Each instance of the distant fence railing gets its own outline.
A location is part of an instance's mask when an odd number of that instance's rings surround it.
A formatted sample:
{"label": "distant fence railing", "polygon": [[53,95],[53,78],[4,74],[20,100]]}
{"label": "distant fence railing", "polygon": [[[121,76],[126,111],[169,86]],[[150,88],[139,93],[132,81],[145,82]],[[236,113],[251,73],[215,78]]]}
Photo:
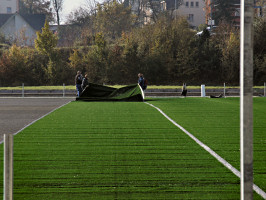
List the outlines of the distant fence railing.
{"label": "distant fence railing", "polygon": [[[58,90],[23,90],[25,91],[19,90],[0,90],[0,96],[3,97],[7,96],[8,97],[47,97],[51,96],[56,97],[75,97],[76,95],[76,91],[74,90],[66,90],[62,91]],[[145,92],[145,96],[181,96],[182,89],[147,89]],[[206,89],[205,92],[205,96],[207,96],[214,95],[214,96],[222,94],[226,96],[239,96],[240,94],[239,89],[232,89],[228,88],[224,93],[224,89]],[[199,89],[188,89],[187,96],[201,96],[201,90]],[[254,96],[265,96],[265,95],[264,89],[254,89],[254,93],[253,91]]]}
{"label": "distant fence railing", "polygon": [[[25,88],[23,83],[21,89],[4,89],[0,90],[0,97],[75,97],[76,95],[76,90],[72,89],[70,89],[66,90],[65,84],[63,84],[62,89],[58,89],[54,90],[55,89],[31,90],[33,89],[27,90]],[[224,87],[218,88],[209,89],[205,89],[205,95],[203,96],[218,96],[222,94],[224,97],[229,96],[240,96],[240,89],[238,88],[230,88],[230,86],[225,87],[224,83]],[[149,97],[162,96],[177,96],[175,97],[181,96],[182,90],[181,88],[173,89],[150,89],[148,88],[145,92],[145,96]],[[253,89],[253,95],[256,96],[262,96],[266,97],[266,83],[264,83],[264,87],[256,88]],[[202,96],[202,88],[194,89],[189,89],[189,86],[187,89],[187,96]]]}

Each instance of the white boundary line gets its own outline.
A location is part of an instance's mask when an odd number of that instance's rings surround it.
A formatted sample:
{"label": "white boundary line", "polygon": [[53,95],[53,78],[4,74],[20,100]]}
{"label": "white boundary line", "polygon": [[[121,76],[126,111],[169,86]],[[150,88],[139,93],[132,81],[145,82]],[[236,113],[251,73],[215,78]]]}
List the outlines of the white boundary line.
{"label": "white boundary line", "polygon": [[[72,101],[70,101],[66,103],[58,107],[57,107],[51,111],[47,113],[39,118],[33,121],[21,129],[12,135],[16,135],[25,129],[39,120],[45,117],[58,109],[59,109],[66,105],[70,103]],[[0,140],[0,144],[1,144],[3,143],[3,139],[1,142]]]}
{"label": "white boundary line", "polygon": [[[221,163],[238,177],[240,178],[240,172],[236,169],[224,159],[221,157],[210,148],[199,140],[185,129],[165,114],[162,110],[155,106],[149,103],[145,102],[144,103],[156,109],[165,117],[172,123],[177,127],[183,131],[185,133],[198,144],[204,149],[208,152]],[[253,190],[263,198],[266,199],[266,193],[256,185],[254,183],[253,186]]]}
{"label": "white boundary line", "polygon": [[144,92],[140,85],[138,83],[138,85],[140,89],[142,94],[143,100],[144,102],[145,97]]}

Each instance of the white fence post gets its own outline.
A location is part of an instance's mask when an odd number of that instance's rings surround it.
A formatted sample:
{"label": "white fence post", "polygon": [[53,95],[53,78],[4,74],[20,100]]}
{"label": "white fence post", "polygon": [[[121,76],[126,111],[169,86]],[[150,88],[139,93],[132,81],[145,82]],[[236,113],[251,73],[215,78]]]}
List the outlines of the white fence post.
{"label": "white fence post", "polygon": [[13,200],[13,135],[11,134],[4,134],[4,200]]}
{"label": "white fence post", "polygon": [[65,97],[65,83],[63,83],[63,97]]}
{"label": "white fence post", "polygon": [[205,85],[201,85],[201,97],[205,97],[206,93],[205,92]]}

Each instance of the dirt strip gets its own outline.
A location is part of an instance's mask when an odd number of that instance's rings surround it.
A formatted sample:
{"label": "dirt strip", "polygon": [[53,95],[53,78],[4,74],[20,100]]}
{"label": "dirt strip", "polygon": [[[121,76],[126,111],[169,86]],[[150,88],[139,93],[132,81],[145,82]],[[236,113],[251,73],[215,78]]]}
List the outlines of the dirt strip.
{"label": "dirt strip", "polygon": [[39,118],[57,108],[67,103],[67,102],[75,100],[74,98],[0,98],[0,141],[2,141],[4,133],[13,134],[17,132],[35,120],[39,119]]}

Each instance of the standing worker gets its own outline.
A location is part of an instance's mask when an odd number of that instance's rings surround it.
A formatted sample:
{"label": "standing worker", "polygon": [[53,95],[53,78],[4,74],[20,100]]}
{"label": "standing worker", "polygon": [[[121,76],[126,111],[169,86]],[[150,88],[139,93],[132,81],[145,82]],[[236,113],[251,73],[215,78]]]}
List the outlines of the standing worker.
{"label": "standing worker", "polygon": [[85,74],[85,76],[82,81],[82,86],[81,84],[82,91],[85,90],[86,86],[89,85],[88,79],[87,76],[89,75]]}
{"label": "standing worker", "polygon": [[138,78],[138,83],[143,90],[144,92],[146,90],[147,86],[147,82],[145,78],[144,79],[143,74],[139,73],[138,75],[139,79]]}
{"label": "standing worker", "polygon": [[82,75],[80,71],[77,71],[77,74],[75,78],[76,89],[77,91],[77,96],[80,97],[82,90],[81,86],[82,82]]}
{"label": "standing worker", "polygon": [[185,97],[186,97],[187,93],[186,83],[183,83],[182,91],[181,95]]}

